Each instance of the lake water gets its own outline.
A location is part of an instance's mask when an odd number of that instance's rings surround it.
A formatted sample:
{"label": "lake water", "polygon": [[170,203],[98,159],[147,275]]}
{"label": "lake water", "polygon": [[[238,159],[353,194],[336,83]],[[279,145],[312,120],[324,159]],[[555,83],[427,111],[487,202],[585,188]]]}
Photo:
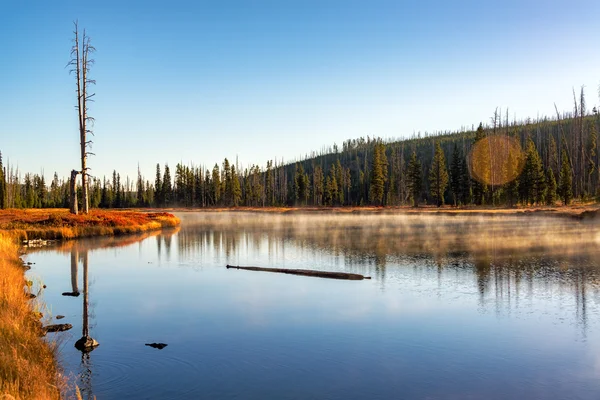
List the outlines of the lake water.
{"label": "lake water", "polygon": [[[74,325],[71,331],[47,335],[61,342],[61,365],[87,398],[110,399],[588,399],[600,399],[600,222],[530,216],[466,217],[370,214],[271,214],[199,212],[177,214],[183,220],[180,229],[137,236],[74,241],[56,247],[29,250],[27,260],[35,263],[28,276],[47,285],[41,296],[48,306],[47,315],[65,315],[60,321]],[[354,272],[373,277],[369,280],[349,281],[227,269],[226,264]],[[83,296],[62,296],[62,292],[84,293],[84,268],[88,275],[89,333],[101,345],[85,355],[73,346],[82,334]],[[154,341],[169,344],[162,351],[144,345]]]}

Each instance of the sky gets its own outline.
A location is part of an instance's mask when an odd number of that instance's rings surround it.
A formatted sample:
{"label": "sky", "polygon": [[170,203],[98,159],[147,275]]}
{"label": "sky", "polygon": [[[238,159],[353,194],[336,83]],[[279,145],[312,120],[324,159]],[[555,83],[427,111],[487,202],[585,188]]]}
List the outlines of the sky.
{"label": "sky", "polygon": [[100,177],[116,172],[135,178],[138,167],[152,182],[157,163],[203,165],[208,169],[226,157],[244,166],[265,164],[268,159],[293,160],[347,139],[362,137],[403,138],[418,133],[456,130],[489,121],[495,109],[509,110],[510,119],[554,115],[554,103],[562,111],[572,110],[572,91],[585,86],[588,108],[597,105],[600,80],[600,2],[596,1],[352,1],[305,0],[253,1],[50,1],[0,0],[0,152],[21,171],[66,176],[80,165],[75,79],[67,69],[75,19],[86,30],[96,48],[95,63],[89,75],[97,81],[95,102],[90,104],[90,115],[96,118],[93,153],[88,162],[91,174]]}

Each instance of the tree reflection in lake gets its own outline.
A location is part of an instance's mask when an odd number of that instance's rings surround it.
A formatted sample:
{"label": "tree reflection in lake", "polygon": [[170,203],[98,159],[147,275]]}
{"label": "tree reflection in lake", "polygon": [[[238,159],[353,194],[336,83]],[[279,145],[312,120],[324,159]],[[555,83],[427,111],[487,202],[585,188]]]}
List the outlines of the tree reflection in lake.
{"label": "tree reflection in lake", "polygon": [[[589,300],[586,292],[592,291],[594,299],[599,299],[600,275],[598,267],[600,236],[600,227],[597,222],[555,217],[517,216],[497,216],[383,215],[362,215],[268,214],[239,212],[227,215],[210,213],[182,214],[183,228],[178,235],[177,242],[179,254],[186,258],[198,259],[200,265],[207,261],[204,257],[215,257],[218,263],[236,265],[250,254],[269,253],[270,266],[318,269],[325,252],[336,260],[325,268],[369,275],[380,282],[381,287],[384,291],[387,279],[398,279],[403,275],[402,268],[411,267],[418,276],[423,270],[436,269],[439,291],[448,291],[442,281],[457,283],[465,287],[473,276],[479,296],[479,305],[482,312],[493,311],[499,315],[514,312],[522,301],[526,301],[541,291],[546,295],[563,296],[569,291],[576,300],[575,316],[584,333],[587,319],[586,306]],[[303,255],[286,256],[284,251],[286,243],[292,243]],[[315,261],[313,265],[298,265],[297,260],[307,258]]]}

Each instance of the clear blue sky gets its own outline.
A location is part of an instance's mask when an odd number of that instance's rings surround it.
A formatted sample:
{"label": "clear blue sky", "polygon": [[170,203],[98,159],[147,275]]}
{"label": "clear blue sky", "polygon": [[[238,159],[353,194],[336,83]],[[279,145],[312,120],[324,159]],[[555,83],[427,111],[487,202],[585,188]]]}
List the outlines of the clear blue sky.
{"label": "clear blue sky", "polygon": [[79,165],[77,120],[75,108],[75,81],[67,69],[74,19],[88,32],[97,50],[92,76],[97,80],[96,102],[91,105],[91,115],[97,118],[93,151],[97,154],[89,163],[95,176],[109,175],[113,169],[134,177],[138,162],[147,178],[153,179],[155,163],[203,163],[209,167],[227,157],[247,165],[276,157],[291,160],[330,144],[359,136],[404,137],[416,132],[451,130],[487,121],[497,106],[520,118],[554,114],[554,101],[562,111],[572,109],[572,89],[585,84],[589,109],[598,103],[600,72],[600,1],[409,1],[187,1],[4,1],[0,2],[0,151],[23,171],[66,174]]}

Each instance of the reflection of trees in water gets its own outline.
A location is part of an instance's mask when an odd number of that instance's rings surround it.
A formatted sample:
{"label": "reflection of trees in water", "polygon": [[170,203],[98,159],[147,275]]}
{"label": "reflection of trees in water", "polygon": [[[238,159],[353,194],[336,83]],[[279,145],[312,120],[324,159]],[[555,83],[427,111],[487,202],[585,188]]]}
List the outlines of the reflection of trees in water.
{"label": "reflection of trees in water", "polygon": [[[292,244],[306,260],[320,259],[320,254],[325,253],[332,257],[334,263],[340,262],[345,270],[372,276],[384,283],[390,274],[389,265],[397,267],[411,265],[418,270],[429,269],[436,274],[440,288],[445,277],[454,274],[467,283],[474,276],[481,307],[488,308],[492,304],[497,313],[509,312],[523,300],[534,298],[538,289],[550,293],[553,288],[574,293],[577,306],[577,320],[585,325],[587,320],[588,291],[593,287],[597,296],[600,274],[594,261],[600,256],[597,248],[600,229],[593,224],[559,218],[511,217],[492,218],[486,217],[386,217],[370,216],[366,218],[338,216],[331,218],[312,216],[257,216],[240,213],[232,217],[203,215],[203,222],[185,224],[178,236],[179,253],[191,255],[214,252],[217,257],[222,254],[229,260],[241,251],[268,253],[269,263],[284,260],[286,245]],[[318,269],[319,265],[306,265],[305,268]]]}

